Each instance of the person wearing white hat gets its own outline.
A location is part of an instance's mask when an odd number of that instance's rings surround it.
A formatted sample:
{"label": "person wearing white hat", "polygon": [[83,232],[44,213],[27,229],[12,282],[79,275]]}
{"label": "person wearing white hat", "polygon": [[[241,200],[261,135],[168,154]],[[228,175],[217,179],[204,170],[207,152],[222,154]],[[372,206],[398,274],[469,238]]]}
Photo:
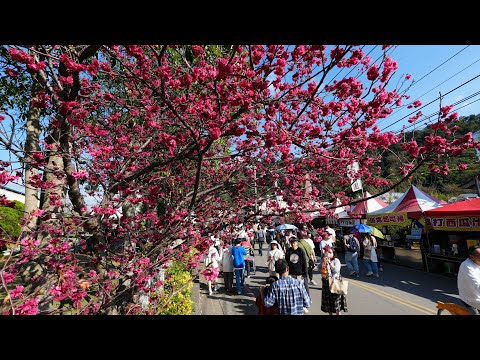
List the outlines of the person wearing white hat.
{"label": "person wearing white hat", "polygon": [[269,276],[275,276],[279,277],[279,274],[275,272],[275,263],[278,259],[282,259],[286,257],[284,253],[280,248],[279,244],[276,240],[272,240],[270,243],[271,250],[269,252],[268,257],[267,264],[269,271]]}
{"label": "person wearing white hat", "polygon": [[326,246],[331,246],[329,247],[335,248],[335,231],[327,225],[325,229],[325,231],[328,235],[329,236],[325,239],[322,239],[320,243],[321,254],[322,260],[325,252],[324,250]]}

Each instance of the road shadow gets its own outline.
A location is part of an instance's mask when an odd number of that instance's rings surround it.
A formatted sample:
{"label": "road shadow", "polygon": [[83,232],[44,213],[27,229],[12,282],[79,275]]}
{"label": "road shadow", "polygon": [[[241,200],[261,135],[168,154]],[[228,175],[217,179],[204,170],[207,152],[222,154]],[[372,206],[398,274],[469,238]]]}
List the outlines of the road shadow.
{"label": "road shadow", "polygon": [[[379,273],[379,278],[373,277],[367,277],[365,268],[359,260],[360,278],[354,278],[354,280],[369,284],[379,285],[386,288],[393,288],[430,300],[435,303],[438,301],[455,303],[461,305],[461,301],[458,297],[458,290],[456,277],[448,277],[440,274],[430,273],[423,271],[402,266],[387,262],[382,262],[384,271]],[[348,279],[349,271],[344,260],[344,254],[337,254],[342,263],[341,275]]]}

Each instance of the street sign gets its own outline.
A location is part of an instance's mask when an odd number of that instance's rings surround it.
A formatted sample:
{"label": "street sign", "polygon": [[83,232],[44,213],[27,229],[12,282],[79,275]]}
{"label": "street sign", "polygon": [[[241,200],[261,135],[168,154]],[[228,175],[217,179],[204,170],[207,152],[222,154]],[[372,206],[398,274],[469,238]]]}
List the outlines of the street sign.
{"label": "street sign", "polygon": [[351,186],[352,187],[352,191],[355,192],[359,190],[361,190],[363,189],[362,182],[360,179],[358,179],[354,181]]}

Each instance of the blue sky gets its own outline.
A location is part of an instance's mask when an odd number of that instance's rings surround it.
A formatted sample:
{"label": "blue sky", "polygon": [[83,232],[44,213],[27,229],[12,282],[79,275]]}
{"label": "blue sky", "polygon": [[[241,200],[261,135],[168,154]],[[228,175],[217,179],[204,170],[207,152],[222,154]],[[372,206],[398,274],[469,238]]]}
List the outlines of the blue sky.
{"label": "blue sky", "polygon": [[[411,96],[410,101],[419,99],[425,104],[437,98],[440,92],[444,94],[480,74],[480,61],[474,62],[480,59],[480,45],[474,45],[468,46],[464,45],[398,45],[390,56],[398,62],[397,76],[409,73],[418,83],[413,85],[407,93]],[[445,96],[441,105],[453,104],[480,90],[480,77]],[[393,113],[388,118],[381,121],[378,126],[382,129],[412,112],[412,109],[404,108]],[[473,114],[480,114],[480,100],[458,110],[459,116],[467,116]],[[439,101],[435,102],[420,110],[427,116],[439,110]],[[386,130],[398,131],[403,125],[408,125],[407,117]],[[455,106],[454,110],[480,98],[480,94]],[[421,78],[454,55],[464,48],[464,50],[424,78]],[[474,64],[464,70],[463,69],[473,63]],[[422,123],[422,117],[418,122]]]}

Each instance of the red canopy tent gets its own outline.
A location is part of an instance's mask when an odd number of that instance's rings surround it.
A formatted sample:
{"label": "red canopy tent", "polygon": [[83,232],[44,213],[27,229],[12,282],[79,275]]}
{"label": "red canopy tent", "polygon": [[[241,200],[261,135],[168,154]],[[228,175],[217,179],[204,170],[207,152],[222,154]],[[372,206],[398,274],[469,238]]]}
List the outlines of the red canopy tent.
{"label": "red canopy tent", "polygon": [[476,198],[474,199],[468,199],[463,201],[457,202],[443,206],[442,207],[426,211],[425,210],[425,215],[430,217],[431,216],[455,216],[476,215],[480,215],[480,198]]}
{"label": "red canopy tent", "polygon": [[[349,212],[353,215],[359,215],[363,218],[365,218],[367,213],[370,212],[374,211],[379,210],[387,206],[388,206],[388,204],[377,198],[372,198],[368,200],[364,200],[356,204],[354,208]],[[364,198],[368,198],[372,195],[368,192],[365,192],[364,194]]]}
{"label": "red canopy tent", "polygon": [[347,211],[349,208],[349,206],[343,206],[342,201],[341,203],[340,199],[336,198],[332,204],[331,206],[326,206],[327,209],[332,208],[334,208],[334,212],[333,215],[327,216],[326,219],[326,224],[334,225],[338,224],[338,218],[342,217],[347,215]]}
{"label": "red canopy tent", "polygon": [[474,198],[446,205],[436,209],[428,210],[424,212],[426,219],[426,224],[436,230],[472,231],[480,231],[480,198]]}

